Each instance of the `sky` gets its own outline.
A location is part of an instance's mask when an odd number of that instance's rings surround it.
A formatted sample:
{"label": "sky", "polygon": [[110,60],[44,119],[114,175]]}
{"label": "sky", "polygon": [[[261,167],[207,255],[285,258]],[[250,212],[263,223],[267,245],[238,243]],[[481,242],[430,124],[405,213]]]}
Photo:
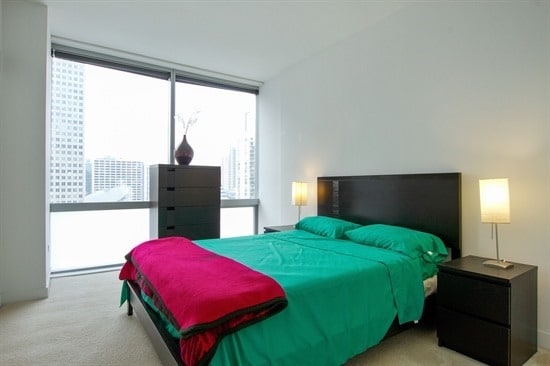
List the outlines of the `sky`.
{"label": "sky", "polygon": [[[85,72],[84,108],[85,132],[85,155],[87,159],[100,158],[110,156],[128,160],[144,161],[147,165],[169,162],[170,85],[169,81],[88,65],[86,65]],[[189,128],[187,137],[188,141],[195,151],[194,164],[219,165],[223,156],[236,139],[244,134],[244,121],[247,112],[255,119],[256,109],[255,95],[213,88],[176,83],[176,113],[188,119],[194,111],[200,111],[198,121]],[[183,125],[176,121],[176,148],[183,136]],[[256,131],[250,131],[254,137]]]}

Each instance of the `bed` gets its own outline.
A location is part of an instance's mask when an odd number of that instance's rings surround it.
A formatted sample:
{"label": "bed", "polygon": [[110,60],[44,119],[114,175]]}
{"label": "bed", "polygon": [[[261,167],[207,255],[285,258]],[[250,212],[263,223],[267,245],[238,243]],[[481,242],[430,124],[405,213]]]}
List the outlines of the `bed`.
{"label": "bed", "polygon": [[[297,223],[296,230],[236,238],[201,240],[184,245],[198,245],[193,250],[203,250],[235,261],[274,280],[283,289],[284,299],[277,293],[275,310],[267,316],[220,337],[208,356],[199,361],[215,365],[234,364],[266,364],[289,365],[300,364],[333,365],[342,364],[352,357],[411,324],[425,315],[431,295],[425,298],[425,284],[434,279],[436,264],[445,258],[460,257],[461,207],[461,173],[423,174],[319,177],[317,183],[318,205],[317,216],[307,217]],[[136,313],[152,342],[164,365],[192,364],[183,360],[181,339],[175,338],[167,328],[167,318],[143,291],[144,283],[137,280],[128,280],[123,288],[127,290],[123,298],[128,300],[128,315]],[[427,242],[422,241],[422,255],[411,255],[398,244],[389,250],[385,241],[380,245],[371,245],[371,241],[387,233],[399,233],[428,235]],[[417,245],[410,249],[417,253]]]}

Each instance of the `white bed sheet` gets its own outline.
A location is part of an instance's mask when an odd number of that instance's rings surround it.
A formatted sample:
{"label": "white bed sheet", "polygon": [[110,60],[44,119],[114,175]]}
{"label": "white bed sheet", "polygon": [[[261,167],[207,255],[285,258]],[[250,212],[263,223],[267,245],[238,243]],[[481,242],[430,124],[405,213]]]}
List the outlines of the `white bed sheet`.
{"label": "white bed sheet", "polygon": [[427,297],[432,294],[436,292],[437,288],[437,275],[435,275],[423,281],[424,287],[424,291],[425,297]]}

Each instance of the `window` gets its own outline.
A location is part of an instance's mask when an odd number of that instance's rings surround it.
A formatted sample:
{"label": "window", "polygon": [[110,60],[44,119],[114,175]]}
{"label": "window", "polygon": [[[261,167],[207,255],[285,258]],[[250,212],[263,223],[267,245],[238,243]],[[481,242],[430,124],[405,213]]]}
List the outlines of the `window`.
{"label": "window", "polygon": [[51,133],[50,203],[60,203],[148,201],[148,165],[169,162],[170,81],[88,64],[55,58],[52,62],[53,67]]}
{"label": "window", "polygon": [[50,161],[51,267],[53,272],[123,263],[124,255],[137,243],[148,240],[149,173],[147,168],[152,164],[173,163],[173,151],[182,139],[183,127],[171,113],[186,117],[199,111],[197,123],[188,130],[188,139],[195,152],[192,165],[220,165],[222,172],[222,197],[221,229],[222,237],[251,234],[256,232],[256,100],[257,88],[231,82],[185,74],[178,71],[115,58],[53,44]]}
{"label": "window", "polygon": [[[221,194],[223,199],[245,199],[256,198],[255,184],[256,120],[256,99],[254,94],[180,82],[176,84],[176,114],[187,121],[195,115],[198,121],[188,129],[187,139],[194,151],[193,165],[220,165],[222,171]],[[174,143],[176,147],[182,139],[184,132],[183,124],[176,121]]]}

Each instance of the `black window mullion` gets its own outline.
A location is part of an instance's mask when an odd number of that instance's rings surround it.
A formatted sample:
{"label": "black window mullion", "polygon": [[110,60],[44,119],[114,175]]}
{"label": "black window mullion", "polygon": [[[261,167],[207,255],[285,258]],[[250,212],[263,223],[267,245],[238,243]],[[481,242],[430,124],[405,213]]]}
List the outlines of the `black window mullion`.
{"label": "black window mullion", "polygon": [[[57,44],[52,44],[51,51],[52,57],[57,57],[68,60],[98,66],[105,67],[113,69],[166,80],[170,80],[173,70],[126,59],[85,50]],[[259,94],[259,87],[242,82],[231,80],[222,79],[215,77],[197,74],[189,72],[175,70],[176,76],[176,82],[182,82],[190,84],[243,92],[255,94]]]}
{"label": "black window mullion", "polygon": [[259,94],[259,91],[257,87],[251,86],[241,83],[228,81],[224,80],[222,81],[217,79],[199,75],[190,75],[176,74],[176,82],[179,82],[196,85],[210,87],[235,91],[244,92],[255,94]]}
{"label": "black window mullion", "polygon": [[71,51],[70,49],[58,48],[52,45],[52,57],[57,57],[71,61],[109,68],[120,71],[129,72],[136,74],[157,78],[165,80],[169,80],[171,75],[170,71],[161,70],[138,65],[134,65],[131,61],[112,58],[98,54],[89,55],[75,51]]}

